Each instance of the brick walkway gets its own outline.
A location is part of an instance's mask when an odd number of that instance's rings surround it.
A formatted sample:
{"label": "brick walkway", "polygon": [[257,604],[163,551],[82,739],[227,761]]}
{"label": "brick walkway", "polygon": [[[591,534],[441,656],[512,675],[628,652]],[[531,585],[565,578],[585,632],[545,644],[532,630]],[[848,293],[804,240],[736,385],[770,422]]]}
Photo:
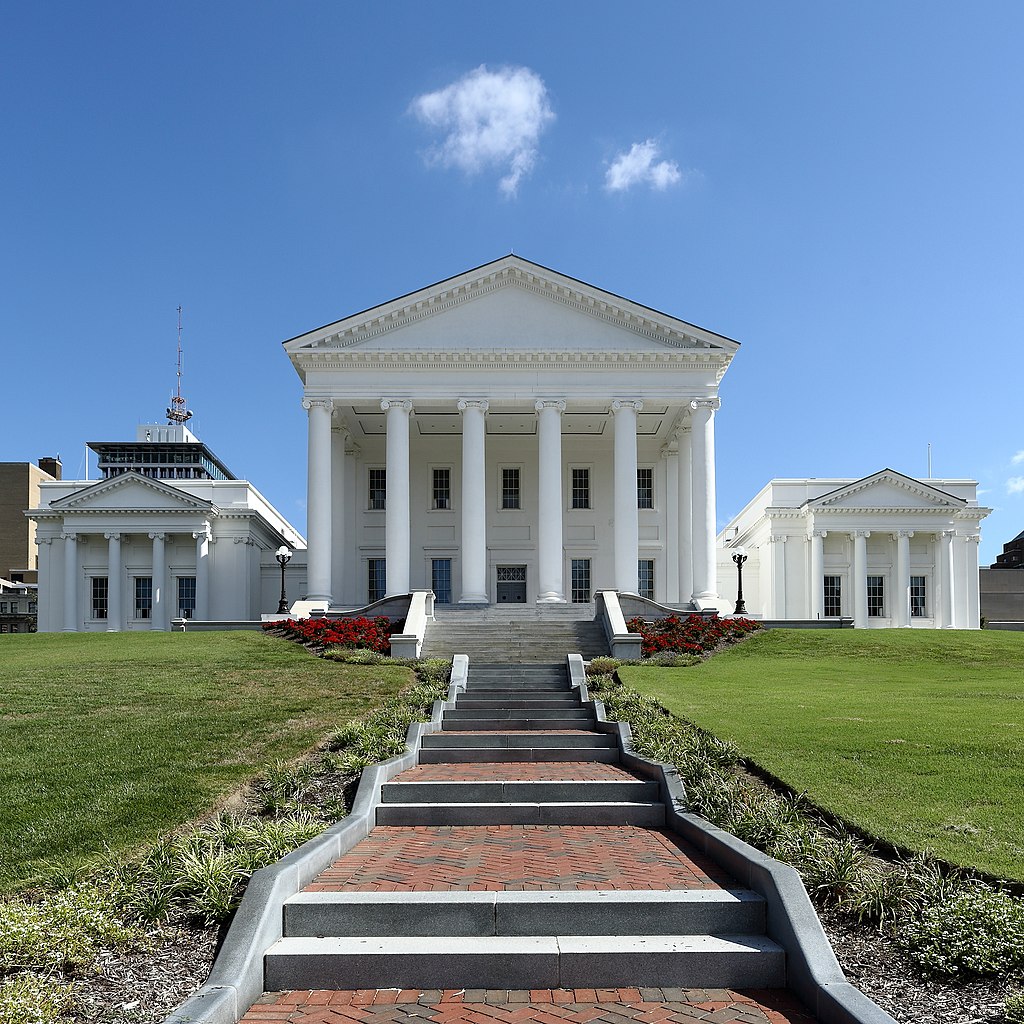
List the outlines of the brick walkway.
{"label": "brick walkway", "polygon": [[380,990],[299,991],[267,994],[246,1013],[240,1024],[392,1024],[422,1024],[425,1020],[438,1024],[531,1024],[621,1024],[628,1019],[644,1024],[704,1021],[716,1024],[813,1024],[814,1018],[788,993],[776,990],[680,989],[620,989],[533,990],[523,991],[490,990],[426,991],[388,989]]}
{"label": "brick walkway", "polygon": [[558,890],[653,890],[734,888],[735,881],[688,844],[668,832],[632,826],[550,826],[496,825],[492,826],[378,827],[307,886],[307,891]]}
{"label": "brick walkway", "polygon": [[589,781],[634,780],[645,778],[628,771],[615,764],[589,761],[565,762],[458,763],[421,765],[406,770],[395,777],[392,782],[462,781]]}

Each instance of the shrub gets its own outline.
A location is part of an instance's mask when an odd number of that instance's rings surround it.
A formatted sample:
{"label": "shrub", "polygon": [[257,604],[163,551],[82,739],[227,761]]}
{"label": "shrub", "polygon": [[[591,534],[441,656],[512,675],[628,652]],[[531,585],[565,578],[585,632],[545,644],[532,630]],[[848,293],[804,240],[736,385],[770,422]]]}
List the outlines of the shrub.
{"label": "shrub", "polygon": [[592,659],[587,670],[589,675],[611,675],[622,663],[620,660],[606,656],[600,656]]}
{"label": "shrub", "polygon": [[0,980],[0,1024],[57,1024],[73,1006],[72,986],[55,979],[30,973],[23,973]]}
{"label": "shrub", "polygon": [[[385,654],[390,650],[390,638],[393,633],[400,632],[403,624],[400,620],[392,620],[385,616],[377,616],[372,619],[364,617],[351,618],[287,619],[263,623],[262,629],[284,632],[290,639],[323,647],[355,648]],[[360,663],[375,663],[371,660]]]}
{"label": "shrub", "polygon": [[1024,904],[1007,894],[977,883],[964,883],[947,899],[927,907],[902,929],[901,940],[910,958],[929,974],[950,976],[962,973],[1003,978],[1024,977]]}
{"label": "shrub", "polygon": [[630,620],[627,625],[630,632],[640,633],[642,637],[642,653],[645,658],[652,658],[665,652],[698,656],[703,652],[711,651],[723,643],[732,643],[762,627],[755,621],[743,618],[708,618],[692,614],[684,618],[673,615],[662,619],[650,621],[637,617]]}

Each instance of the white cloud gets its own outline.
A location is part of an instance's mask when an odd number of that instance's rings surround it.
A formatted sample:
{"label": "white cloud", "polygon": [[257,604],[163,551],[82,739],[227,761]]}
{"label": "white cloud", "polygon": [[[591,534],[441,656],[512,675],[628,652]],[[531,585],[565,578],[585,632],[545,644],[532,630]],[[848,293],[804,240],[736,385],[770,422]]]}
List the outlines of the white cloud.
{"label": "white cloud", "polygon": [[409,108],[421,122],[444,133],[444,139],[428,152],[428,159],[446,167],[456,167],[472,175],[493,167],[506,171],[498,187],[508,197],[514,196],[523,177],[531,171],[537,158],[539,137],[555,116],[550,106],[544,82],[536,73],[526,67],[504,67],[492,71],[483,64],[441,90],[416,97]]}
{"label": "white cloud", "polygon": [[607,169],[605,177],[605,188],[609,191],[624,191],[637,185],[647,184],[656,191],[662,191],[680,182],[684,176],[674,161],[656,159],[660,156],[658,144],[652,138],[640,143],[634,143],[628,152],[618,154]]}
{"label": "white cloud", "polygon": [[1011,460],[1011,464],[1015,465],[1024,462],[1024,450],[1021,450],[1012,456]]}
{"label": "white cloud", "polygon": [[1006,483],[1007,491],[1010,495],[1024,493],[1024,477],[1018,477],[1009,478]]}

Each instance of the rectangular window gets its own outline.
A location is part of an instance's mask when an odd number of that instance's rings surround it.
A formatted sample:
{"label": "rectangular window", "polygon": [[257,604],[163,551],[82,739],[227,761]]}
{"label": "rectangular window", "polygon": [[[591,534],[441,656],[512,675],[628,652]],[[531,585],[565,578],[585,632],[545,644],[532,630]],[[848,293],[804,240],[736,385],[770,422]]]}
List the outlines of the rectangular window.
{"label": "rectangular window", "polygon": [[501,506],[502,510],[521,509],[520,477],[520,469],[516,467],[504,467],[502,471],[502,502]]}
{"label": "rectangular window", "polygon": [[196,576],[178,577],[177,584],[177,618],[190,619],[195,616],[196,604]]}
{"label": "rectangular window", "polygon": [[867,580],[867,593],[868,617],[884,617],[884,577],[879,575],[868,575]]}
{"label": "rectangular window", "polygon": [[910,576],[910,608],[912,617],[925,617],[927,613],[926,610],[926,576]]}
{"label": "rectangular window", "polygon": [[33,601],[28,602],[28,613],[37,613],[37,602]]}
{"label": "rectangular window", "polygon": [[451,508],[451,468],[434,468],[432,472],[432,507],[436,510],[447,510]]}
{"label": "rectangular window", "polygon": [[152,614],[152,577],[135,577],[135,619],[150,619]]}
{"label": "rectangular window", "polygon": [[824,580],[824,617],[841,617],[841,577],[837,575],[825,575]]}
{"label": "rectangular window", "polygon": [[451,558],[432,559],[431,577],[432,581],[431,586],[434,593],[436,603],[443,604],[452,604],[451,573]]}
{"label": "rectangular window", "polygon": [[654,496],[653,467],[642,467],[637,469],[637,509],[654,509]]}
{"label": "rectangular window", "polygon": [[368,472],[368,509],[373,510],[384,510],[386,506],[386,468],[370,468]]}
{"label": "rectangular window", "polygon": [[368,599],[370,603],[383,599],[386,593],[386,560],[382,558],[370,558],[368,562]]}
{"label": "rectangular window", "polygon": [[108,577],[91,577],[91,606],[93,619],[108,619]]}
{"label": "rectangular window", "polygon": [[571,509],[591,509],[590,480],[590,471],[588,467],[580,467],[571,469],[571,484],[572,488]]}
{"label": "rectangular window", "polygon": [[591,559],[571,559],[571,599],[573,603],[589,603],[591,594]]}
{"label": "rectangular window", "polygon": [[638,564],[638,574],[639,596],[652,600],[654,600],[654,559],[639,559]]}

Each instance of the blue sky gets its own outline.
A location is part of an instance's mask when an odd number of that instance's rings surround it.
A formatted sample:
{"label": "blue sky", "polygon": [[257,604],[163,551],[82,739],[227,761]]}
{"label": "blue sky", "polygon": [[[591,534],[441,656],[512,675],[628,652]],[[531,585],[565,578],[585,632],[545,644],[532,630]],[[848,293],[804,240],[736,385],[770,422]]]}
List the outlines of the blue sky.
{"label": "blue sky", "polygon": [[737,511],[772,476],[862,476],[886,466],[923,476],[930,442],[935,476],[974,476],[994,513],[983,525],[983,564],[1024,527],[1023,327],[1024,6],[1018,2],[696,3],[517,2],[94,3],[4,3],[0,52],[0,330],[5,426],[0,461],[30,460],[60,451],[67,476],[81,476],[83,442],[133,437],[135,422],[159,419],[174,386],[176,305],[184,306],[185,390],[201,438],[303,529],[306,430],[299,383],[279,345],[290,336],[512,252],[741,341],[743,345],[723,383],[717,430],[720,521]]}

